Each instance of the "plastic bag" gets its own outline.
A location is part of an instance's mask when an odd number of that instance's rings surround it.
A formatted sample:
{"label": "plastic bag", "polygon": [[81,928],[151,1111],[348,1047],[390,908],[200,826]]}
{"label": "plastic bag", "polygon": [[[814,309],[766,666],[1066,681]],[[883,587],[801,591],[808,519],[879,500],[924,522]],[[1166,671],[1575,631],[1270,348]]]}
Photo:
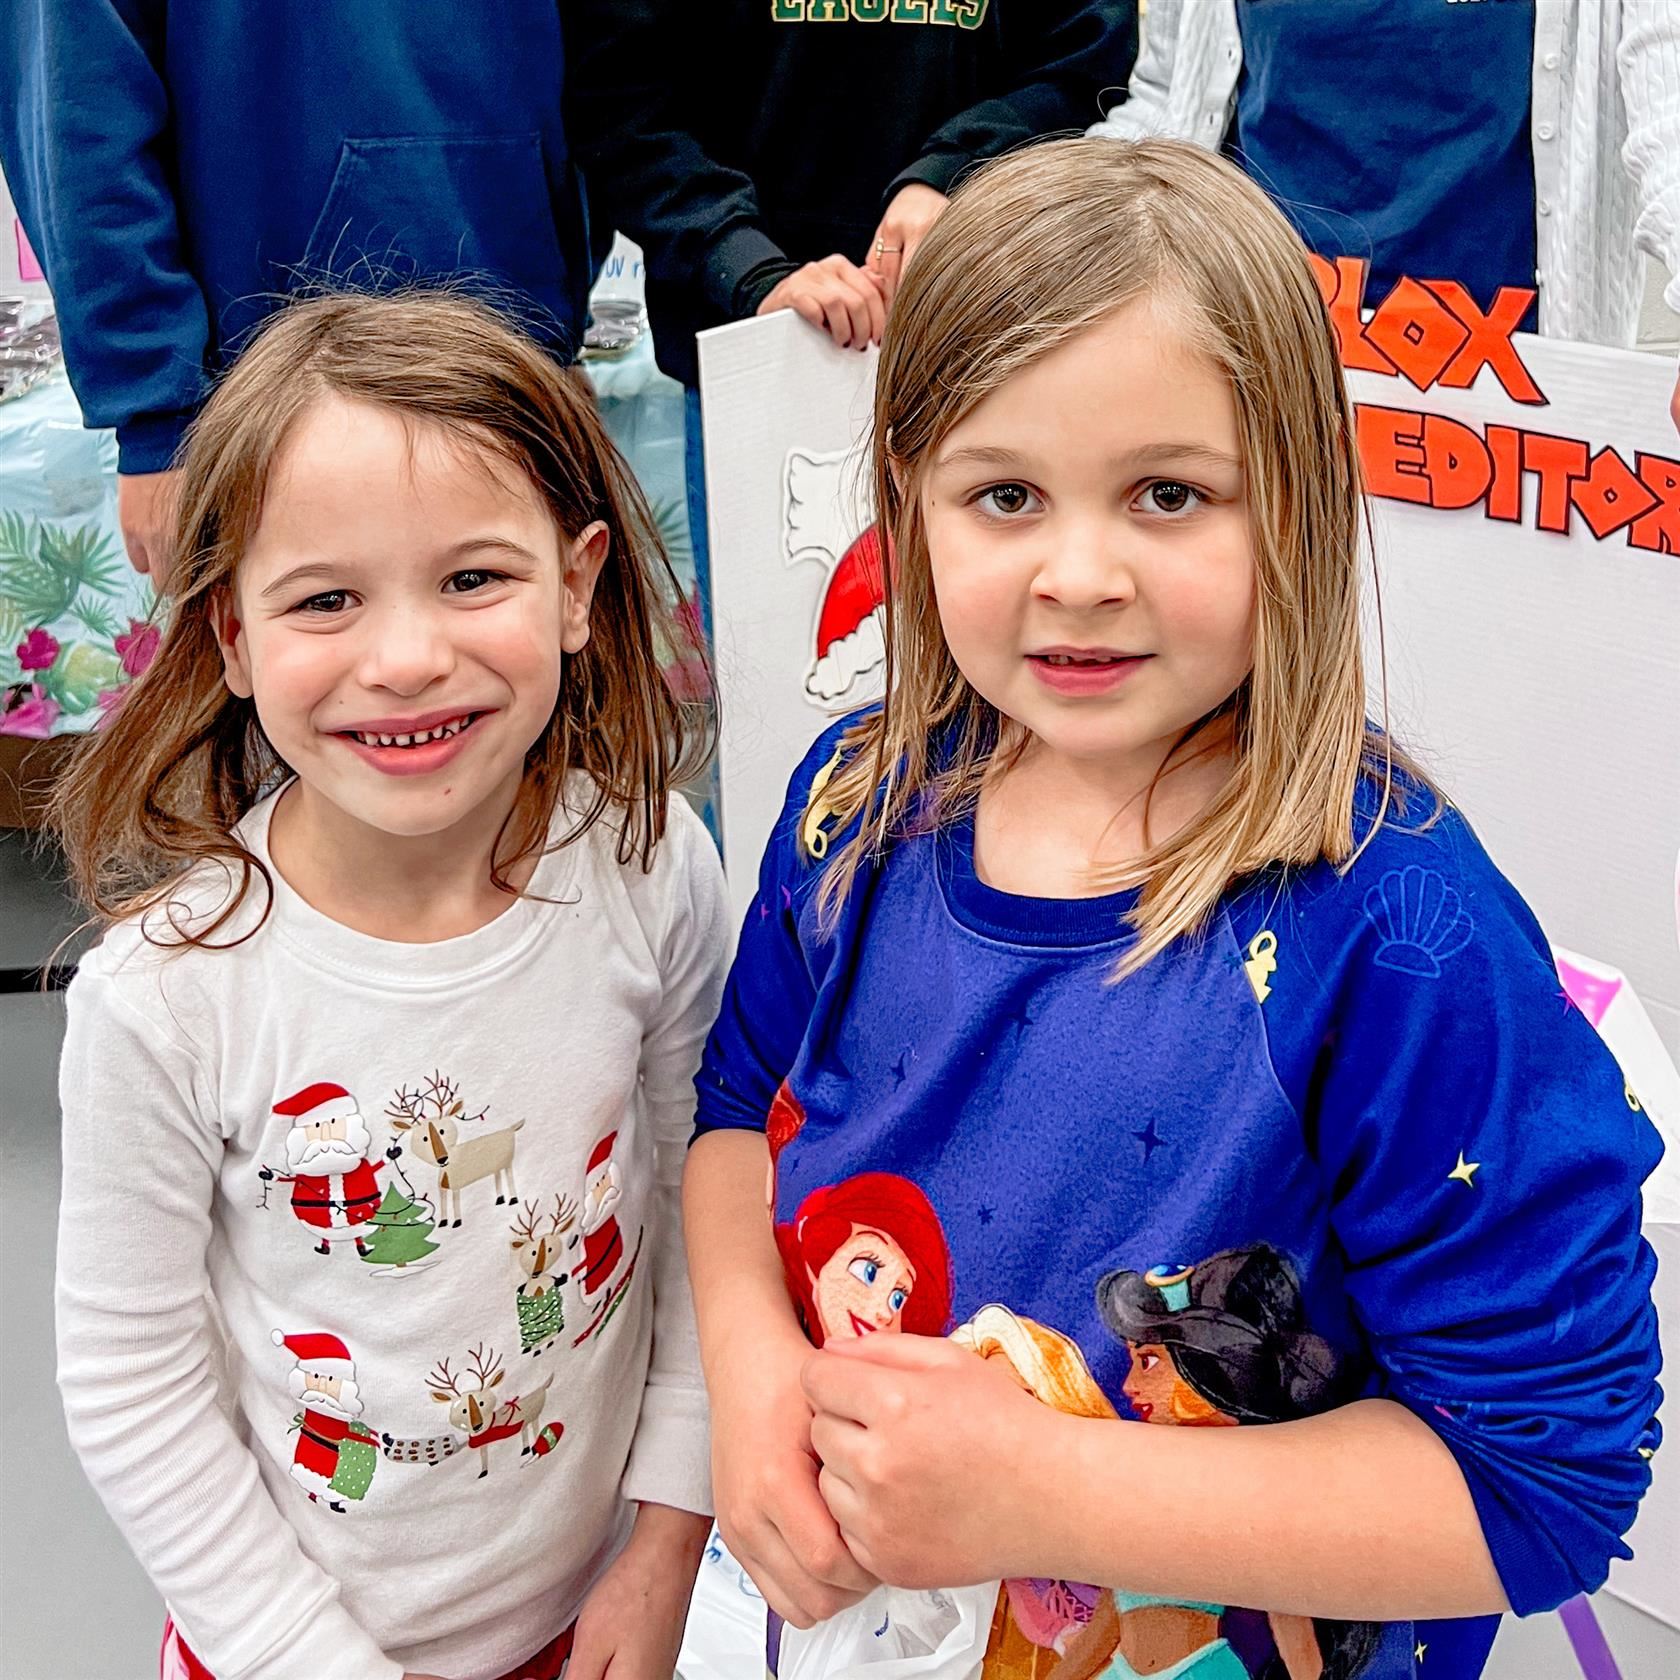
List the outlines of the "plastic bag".
{"label": "plastic bag", "polygon": [[676,1672],[677,1680],[739,1680],[764,1673],[766,1645],[766,1605],[756,1586],[728,1550],[714,1526],[697,1578]]}
{"label": "plastic bag", "polygon": [[805,1632],[789,1627],[784,1633],[778,1670],[779,1680],[978,1680],[990,1637],[1000,1585],[994,1583],[956,1589],[916,1592],[882,1586],[847,1611]]}

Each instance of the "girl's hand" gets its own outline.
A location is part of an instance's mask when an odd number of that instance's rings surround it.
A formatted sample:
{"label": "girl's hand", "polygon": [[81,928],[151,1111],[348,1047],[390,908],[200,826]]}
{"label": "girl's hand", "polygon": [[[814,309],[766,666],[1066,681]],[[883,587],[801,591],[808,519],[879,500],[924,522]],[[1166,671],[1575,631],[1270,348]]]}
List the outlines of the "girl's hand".
{"label": "girl's hand", "polygon": [[866,260],[867,271],[878,280],[889,311],[903,271],[919,245],[948,203],[945,194],[925,184],[912,183],[901,189],[892,199],[872,241]]}
{"label": "girl's hand", "polygon": [[757,313],[762,315],[791,308],[812,326],[827,332],[839,347],[862,350],[881,339],[885,324],[886,304],[878,279],[838,254],[807,264],[781,280],[760,304]]}
{"label": "girl's hand", "polygon": [[853,1557],[818,1489],[819,1466],[812,1452],[812,1410],[799,1380],[810,1348],[792,1336],[757,1346],[750,1365],[742,1363],[740,1379],[714,1387],[712,1399],[713,1478],[719,1527],[727,1546],[758,1586],[770,1607],[795,1627],[806,1628],[828,1618],[867,1595],[878,1584]]}
{"label": "girl's hand", "polygon": [[708,1518],[662,1506],[642,1505],[629,1542],[591,1590],[579,1614],[566,1680],[670,1680],[676,1665],[696,1573],[711,1526]]}
{"label": "girl's hand", "polygon": [[830,1346],[806,1361],[802,1384],[814,1411],[811,1438],[822,1464],[820,1490],[853,1557],[878,1579],[903,1588],[953,1587],[1035,1572],[1032,1522],[1048,1497],[1058,1414],[1026,1393],[994,1364],[943,1340],[913,1336],[874,1335]]}

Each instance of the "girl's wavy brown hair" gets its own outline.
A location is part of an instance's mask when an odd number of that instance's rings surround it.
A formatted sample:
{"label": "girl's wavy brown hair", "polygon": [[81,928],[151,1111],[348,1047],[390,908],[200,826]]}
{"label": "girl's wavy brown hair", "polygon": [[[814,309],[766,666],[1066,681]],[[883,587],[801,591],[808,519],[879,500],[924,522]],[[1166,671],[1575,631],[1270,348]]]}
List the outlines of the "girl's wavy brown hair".
{"label": "girl's wavy brown hair", "polygon": [[[171,927],[168,943],[207,945],[233,920],[259,880],[269,902],[273,885],[262,862],[239,841],[234,826],[288,771],[262,730],[254,705],[227,690],[213,622],[212,605],[232,588],[240,560],[257,527],[272,466],[302,415],[326,396],[373,405],[507,461],[528,478],[566,539],[599,519],[610,532],[610,551],[593,597],[587,647],[564,660],[556,711],[528,753],[519,794],[493,850],[491,879],[512,895],[511,873],[537,853],[569,844],[604,819],[616,823],[619,861],[650,867],[674,791],[703,763],[710,737],[710,708],[677,700],[660,672],[661,646],[690,659],[704,656],[672,607],[679,590],[648,505],[606,431],[582,373],[563,367],[489,306],[447,289],[321,297],[288,306],[262,331],[217,387],[183,445],[168,575],[172,593],[155,659],[102,730],[83,745],[56,791],[49,814],[82,899],[103,924],[137,916]],[[163,905],[186,872],[209,862],[227,869],[231,892],[213,920],[190,929],[144,913]],[[557,838],[549,839],[566,777],[585,772],[592,790]]]}
{"label": "girl's wavy brown hair", "polygon": [[[1360,631],[1360,538],[1366,523],[1355,430],[1332,327],[1301,241],[1262,192],[1224,160],[1190,144],[1079,139],[1033,145],[986,166],[958,191],[917,252],[894,302],[878,364],[873,421],[873,497],[893,558],[886,570],[885,703],[847,732],[839,761],[808,807],[801,833],[859,825],[829,861],[818,900],[831,921],[861,868],[912,827],[935,826],[974,804],[987,774],[1022,743],[958,670],[940,628],[921,506],[922,474],[943,440],[991,391],[1136,299],[1150,297],[1229,378],[1238,415],[1258,582],[1253,672],[1214,716],[1229,725],[1236,761],[1224,789],[1198,818],[1103,885],[1141,885],[1122,975],[1204,925],[1233,881],[1273,864],[1346,863],[1355,855],[1354,792],[1363,775],[1380,785],[1379,814],[1401,803],[1397,767],[1427,788],[1423,775],[1368,721]],[[1187,729],[1168,763],[1205,733],[1211,717]]]}

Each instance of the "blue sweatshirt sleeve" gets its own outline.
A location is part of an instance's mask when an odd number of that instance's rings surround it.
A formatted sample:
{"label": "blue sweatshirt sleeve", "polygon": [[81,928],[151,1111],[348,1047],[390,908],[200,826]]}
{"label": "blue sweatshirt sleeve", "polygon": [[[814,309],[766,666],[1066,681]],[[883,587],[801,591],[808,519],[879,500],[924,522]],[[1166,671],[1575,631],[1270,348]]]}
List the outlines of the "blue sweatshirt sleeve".
{"label": "blue sweatshirt sleeve", "polygon": [[794,1066],[810,1023],[830,947],[817,930],[815,900],[824,865],[801,848],[801,834],[813,780],[836,759],[843,734],[857,719],[852,715],[823,732],[791,778],[784,804],[763,854],[756,897],[748,909],[726,985],[721,1009],[710,1035],[696,1080],[698,1097],[695,1137],[719,1129],[764,1129],[778,1087]]}
{"label": "blue sweatshirt sleeve", "polygon": [[203,292],[188,270],[169,177],[172,164],[169,95],[163,77],[165,0],[12,0],[0,9],[0,53],[16,98],[0,103],[0,161],[30,240],[53,292],[71,381],[89,426],[117,428],[121,471],[138,474],[165,469],[203,396],[209,325]]}
{"label": "blue sweatshirt sleeve", "polygon": [[1255,895],[1254,935],[1270,905],[1281,982],[1286,958],[1316,1002],[1284,1009],[1286,985],[1263,1006],[1275,1065],[1295,1100],[1329,1191],[1332,1229],[1345,1257],[1347,1292],[1379,1367],[1379,1391],[1409,1407],[1436,1431],[1459,1462],[1512,1608],[1525,1615],[1601,1586],[1649,1480],[1659,1398],[1653,1254],[1642,1238],[1640,1185],[1661,1156],[1657,1136],[1594,1029],[1566,999],[1540,927],[1458,816],[1419,832],[1385,829],[1347,877],[1317,870],[1279,899]]}

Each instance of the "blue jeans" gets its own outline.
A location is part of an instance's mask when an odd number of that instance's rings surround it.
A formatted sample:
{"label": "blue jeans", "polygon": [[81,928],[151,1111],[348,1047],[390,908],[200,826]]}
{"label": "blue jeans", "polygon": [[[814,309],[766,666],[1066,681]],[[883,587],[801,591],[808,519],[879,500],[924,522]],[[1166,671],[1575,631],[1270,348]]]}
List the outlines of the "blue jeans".
{"label": "blue jeans", "polygon": [[696,387],[685,387],[684,434],[685,456],[685,484],[690,537],[700,609],[707,642],[711,645],[713,626],[710,579],[711,574],[700,394]]}

